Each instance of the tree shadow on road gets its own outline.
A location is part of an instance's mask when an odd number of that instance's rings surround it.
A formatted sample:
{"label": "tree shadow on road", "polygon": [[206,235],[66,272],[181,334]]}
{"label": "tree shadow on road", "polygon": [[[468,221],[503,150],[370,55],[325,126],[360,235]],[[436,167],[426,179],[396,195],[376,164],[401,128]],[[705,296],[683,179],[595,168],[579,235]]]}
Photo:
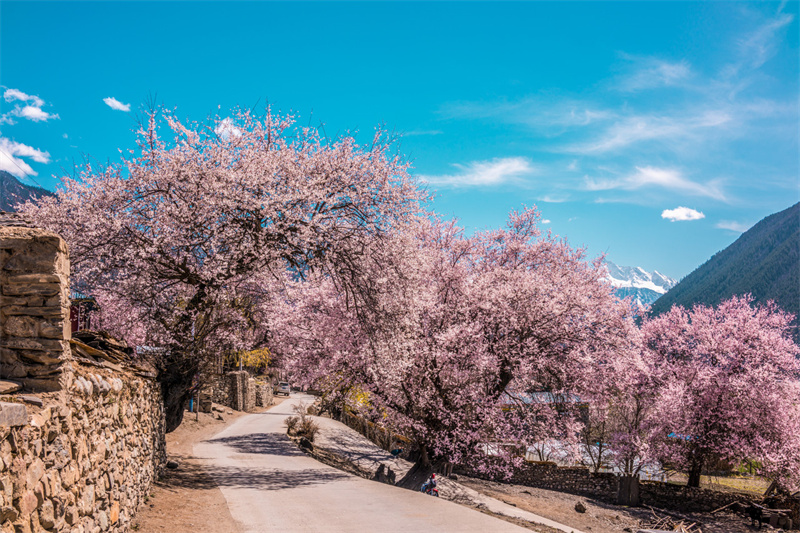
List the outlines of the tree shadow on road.
{"label": "tree shadow on road", "polygon": [[258,433],[241,436],[236,436],[219,438],[206,441],[204,442],[219,444],[223,444],[234,449],[239,453],[264,454],[286,456],[302,456],[303,454],[289,438],[281,434],[267,433]]}
{"label": "tree shadow on road", "polygon": [[179,469],[171,471],[159,481],[159,485],[168,490],[176,490],[184,488],[196,489],[202,487],[210,489],[218,487],[247,488],[262,490],[281,490],[333,482],[349,477],[346,473],[330,469],[281,470],[237,467],[201,466],[189,463],[183,463]]}

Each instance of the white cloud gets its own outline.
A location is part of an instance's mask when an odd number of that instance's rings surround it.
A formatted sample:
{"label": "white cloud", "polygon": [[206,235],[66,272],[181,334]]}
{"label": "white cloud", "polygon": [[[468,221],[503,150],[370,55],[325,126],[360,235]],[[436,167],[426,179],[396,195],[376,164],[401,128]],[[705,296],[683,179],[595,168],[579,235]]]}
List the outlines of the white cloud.
{"label": "white cloud", "polygon": [[456,174],[433,176],[419,175],[420,180],[436,185],[454,187],[485,186],[500,185],[505,183],[518,181],[522,176],[532,173],[534,169],[526,158],[520,157],[511,157],[509,158],[496,158],[489,161],[480,161],[472,162],[467,165],[453,165],[461,171]]}
{"label": "white cloud", "polygon": [[747,231],[750,227],[750,225],[734,221],[719,221],[715,226],[716,228],[728,230],[740,233]]}
{"label": "white cloud", "polygon": [[58,114],[49,114],[41,109],[40,107],[30,106],[25,106],[17,111],[13,112],[17,116],[36,122],[40,122],[59,118]]}
{"label": "white cloud", "polygon": [[706,218],[703,213],[693,209],[681,206],[671,210],[664,210],[661,215],[662,218],[667,219],[673,222],[678,221],[691,221]]}
{"label": "white cloud", "polygon": [[7,102],[11,102],[17,100],[25,102],[31,102],[33,106],[38,107],[42,107],[45,103],[42,99],[37,96],[33,95],[29,95],[17,89],[10,88],[5,91],[3,97]]}
{"label": "white cloud", "polygon": [[542,219],[541,222],[543,224],[550,224],[551,222],[551,220],[549,219]]}
{"label": "white cloud", "polygon": [[119,101],[113,97],[108,97],[103,99],[104,103],[113,109],[126,112],[130,112],[130,104],[125,104]]}
{"label": "white cloud", "polygon": [[240,137],[242,134],[241,130],[235,126],[233,121],[229,116],[218,123],[214,130],[218,137],[226,141],[231,140],[231,137]]}
{"label": "white cloud", "polygon": [[586,188],[592,191],[618,189],[634,190],[646,187],[659,187],[681,193],[712,198],[719,200],[725,200],[725,195],[721,188],[719,181],[715,180],[704,184],[692,181],[682,175],[680,171],[672,169],[664,169],[652,167],[636,167],[637,172],[626,177],[607,180],[595,180],[586,176]]}
{"label": "white cloud", "polygon": [[17,177],[24,177],[27,175],[38,175],[23,158],[29,158],[36,162],[45,164],[50,162],[50,155],[48,152],[39,150],[24,144],[20,143],[4,138],[0,138],[0,169],[8,172]]}
{"label": "white cloud", "polygon": [[3,96],[6,102],[20,101],[26,103],[22,106],[17,103],[12,110],[0,116],[0,124],[6,124],[13,125],[17,123],[12,117],[21,117],[36,122],[43,122],[52,119],[58,119],[60,115],[47,113],[40,108],[46,104],[39,96],[29,95],[17,89],[10,88],[4,91]]}
{"label": "white cloud", "polygon": [[65,133],[61,136],[65,139],[68,139],[68,135],[69,134]]}

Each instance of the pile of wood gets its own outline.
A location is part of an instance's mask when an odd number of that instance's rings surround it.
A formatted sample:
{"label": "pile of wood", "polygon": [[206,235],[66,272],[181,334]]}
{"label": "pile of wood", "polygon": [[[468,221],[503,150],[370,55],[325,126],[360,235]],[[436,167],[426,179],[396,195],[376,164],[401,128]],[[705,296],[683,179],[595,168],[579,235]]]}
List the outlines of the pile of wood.
{"label": "pile of wood", "polygon": [[687,519],[667,515],[659,516],[652,507],[651,509],[652,518],[641,527],[651,530],[667,531],[683,533],[702,533],[701,524]]}

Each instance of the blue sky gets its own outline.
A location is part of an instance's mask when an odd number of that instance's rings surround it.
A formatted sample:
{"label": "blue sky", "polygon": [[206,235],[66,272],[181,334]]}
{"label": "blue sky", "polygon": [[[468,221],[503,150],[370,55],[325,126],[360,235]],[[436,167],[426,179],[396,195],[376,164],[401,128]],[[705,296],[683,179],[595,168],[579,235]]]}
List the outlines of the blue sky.
{"label": "blue sky", "polygon": [[800,200],[800,68],[798,2],[661,2],[365,3],[22,2],[0,1],[0,168],[52,190],[59,176],[87,157],[105,162],[119,160],[119,150],[133,147],[136,114],[151,97],[190,120],[229,116],[231,108],[270,105],[277,110],[296,113],[302,123],[323,124],[328,135],[357,131],[366,138],[379,124],[400,135],[399,148],[437,197],[432,208],[472,229],[500,227],[511,209],[536,204],[548,229],[621,265],[639,265],[680,279],[727,245],[755,222]]}

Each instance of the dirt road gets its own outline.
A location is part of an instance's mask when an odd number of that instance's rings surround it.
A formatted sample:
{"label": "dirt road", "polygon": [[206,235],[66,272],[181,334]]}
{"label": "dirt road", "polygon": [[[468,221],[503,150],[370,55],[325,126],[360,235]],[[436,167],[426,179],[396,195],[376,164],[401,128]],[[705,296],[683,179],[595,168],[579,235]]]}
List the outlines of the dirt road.
{"label": "dirt road", "polygon": [[244,416],[216,436],[194,446],[194,455],[221,489],[233,518],[245,533],[283,531],[295,533],[373,531],[406,533],[413,531],[524,533],[528,530],[456,504],[419,493],[363,479],[326,466],[303,454],[286,436],[283,420],[291,414],[294,401],[289,400],[264,413]]}

